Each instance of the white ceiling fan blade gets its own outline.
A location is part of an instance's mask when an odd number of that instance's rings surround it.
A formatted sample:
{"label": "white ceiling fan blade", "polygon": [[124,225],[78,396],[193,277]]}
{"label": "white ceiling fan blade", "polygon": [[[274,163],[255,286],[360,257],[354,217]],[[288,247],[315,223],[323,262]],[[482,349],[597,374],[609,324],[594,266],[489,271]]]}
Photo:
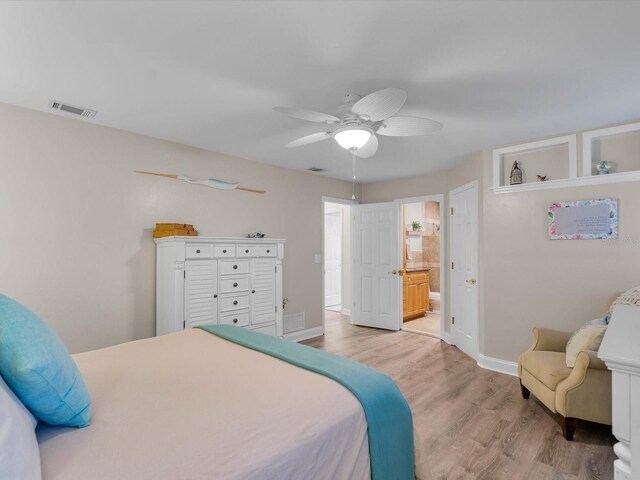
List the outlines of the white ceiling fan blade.
{"label": "white ceiling fan blade", "polygon": [[370,138],[366,144],[362,147],[358,149],[354,152],[357,157],[362,158],[368,158],[372,156],[377,152],[378,148],[378,140],[375,134],[372,134]]}
{"label": "white ceiling fan blade", "polygon": [[294,107],[277,106],[273,108],[274,110],[289,116],[308,121],[322,123],[339,123],[340,119],[332,115]]}
{"label": "white ceiling fan blade", "polygon": [[425,118],[405,116],[399,116],[395,117],[391,117],[381,122],[380,126],[375,133],[386,136],[417,136],[441,130],[444,126],[439,122]]}
{"label": "white ceiling fan blade", "polygon": [[327,139],[331,137],[331,132],[319,132],[299,138],[285,145],[285,147],[297,147],[306,145]]}
{"label": "white ceiling fan blade", "polygon": [[369,121],[375,122],[388,118],[397,113],[406,101],[407,95],[403,90],[396,88],[387,88],[372,93],[366,96],[354,104],[352,108],[353,113],[362,117],[367,117]]}

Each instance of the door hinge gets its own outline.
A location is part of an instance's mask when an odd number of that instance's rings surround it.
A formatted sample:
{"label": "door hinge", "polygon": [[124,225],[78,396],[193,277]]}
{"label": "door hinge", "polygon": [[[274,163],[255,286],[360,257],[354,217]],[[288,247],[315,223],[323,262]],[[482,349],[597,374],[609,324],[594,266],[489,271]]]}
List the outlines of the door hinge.
{"label": "door hinge", "polygon": [[273,307],[275,308],[275,312],[277,312],[277,306]]}
{"label": "door hinge", "polygon": [[277,272],[277,266],[274,267],[274,272],[278,273]]}
{"label": "door hinge", "polygon": [[451,268],[453,271],[454,267],[454,262],[451,262]]}
{"label": "door hinge", "polygon": [[455,324],[455,317],[452,316],[452,325]]}
{"label": "door hinge", "polygon": [[455,214],[454,213],[454,209],[455,208],[451,207],[451,215]]}
{"label": "door hinge", "polygon": [[183,270],[183,278],[187,279],[186,278],[186,270]]}
{"label": "door hinge", "polygon": [[183,329],[187,328],[186,327],[186,320],[183,320]]}

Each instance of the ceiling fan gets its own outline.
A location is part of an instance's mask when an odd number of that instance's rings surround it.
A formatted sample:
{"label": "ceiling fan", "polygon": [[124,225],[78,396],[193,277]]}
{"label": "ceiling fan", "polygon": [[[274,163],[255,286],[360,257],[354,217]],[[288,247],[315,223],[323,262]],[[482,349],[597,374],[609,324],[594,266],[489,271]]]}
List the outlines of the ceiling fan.
{"label": "ceiling fan", "polygon": [[294,107],[275,106],[274,110],[295,118],[318,123],[324,123],[337,126],[334,130],[315,133],[299,138],[284,146],[289,147],[296,147],[310,144],[333,137],[340,146],[352,152],[360,158],[367,158],[372,156],[378,151],[378,140],[377,135],[390,136],[417,136],[440,130],[444,127],[440,122],[425,118],[409,116],[394,116],[405,103],[407,96],[406,92],[397,88],[386,88],[372,93],[364,97],[356,94],[346,94],[343,99],[343,104],[336,109],[336,116]]}

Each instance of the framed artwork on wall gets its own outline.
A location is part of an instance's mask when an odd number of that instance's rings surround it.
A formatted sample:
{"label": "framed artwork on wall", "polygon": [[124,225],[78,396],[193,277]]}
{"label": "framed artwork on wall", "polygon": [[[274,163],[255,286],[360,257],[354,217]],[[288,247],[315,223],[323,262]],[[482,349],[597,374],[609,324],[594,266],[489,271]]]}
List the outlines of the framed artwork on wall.
{"label": "framed artwork on wall", "polygon": [[574,201],[556,202],[548,204],[548,231],[550,239],[555,240],[596,239],[618,239],[618,200],[613,198],[600,199],[582,200]]}

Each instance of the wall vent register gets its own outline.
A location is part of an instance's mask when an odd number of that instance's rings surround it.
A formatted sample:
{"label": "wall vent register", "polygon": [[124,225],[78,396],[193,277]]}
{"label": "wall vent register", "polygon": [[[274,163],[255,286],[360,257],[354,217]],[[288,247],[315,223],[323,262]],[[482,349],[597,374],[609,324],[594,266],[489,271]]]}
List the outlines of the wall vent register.
{"label": "wall vent register", "polygon": [[74,106],[58,101],[50,100],[49,105],[50,108],[62,111],[68,113],[80,116],[87,118],[94,118],[97,113],[96,111],[81,107]]}

